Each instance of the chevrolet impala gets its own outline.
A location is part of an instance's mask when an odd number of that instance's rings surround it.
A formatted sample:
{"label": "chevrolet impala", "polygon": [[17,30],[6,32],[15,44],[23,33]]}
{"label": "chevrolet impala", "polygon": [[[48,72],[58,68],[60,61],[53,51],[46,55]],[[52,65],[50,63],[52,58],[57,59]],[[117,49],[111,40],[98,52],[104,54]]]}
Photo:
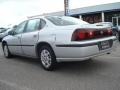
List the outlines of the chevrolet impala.
{"label": "chevrolet impala", "polygon": [[41,62],[41,64],[45,70],[53,70],[58,62],[71,61],[78,61],[87,60],[91,58],[109,53],[116,47],[117,40],[115,34],[114,36],[111,27],[106,27],[103,23],[103,25],[90,24],[84,21],[72,17],[64,16],[40,16],[42,17],[38,17],[30,18],[26,20],[19,24],[15,30],[9,32],[9,35],[4,38],[3,37],[2,44],[4,55],[7,59],[13,55],[17,55],[29,57],[34,58],[38,58]]}

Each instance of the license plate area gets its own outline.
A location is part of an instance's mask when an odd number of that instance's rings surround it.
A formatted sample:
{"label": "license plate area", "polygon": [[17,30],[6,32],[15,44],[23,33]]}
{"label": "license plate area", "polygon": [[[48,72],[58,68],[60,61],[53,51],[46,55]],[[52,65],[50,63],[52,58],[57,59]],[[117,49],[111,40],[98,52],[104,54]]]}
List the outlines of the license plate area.
{"label": "license plate area", "polygon": [[107,40],[105,41],[99,42],[98,46],[99,48],[99,50],[103,50],[108,49],[112,47],[113,41],[111,40]]}

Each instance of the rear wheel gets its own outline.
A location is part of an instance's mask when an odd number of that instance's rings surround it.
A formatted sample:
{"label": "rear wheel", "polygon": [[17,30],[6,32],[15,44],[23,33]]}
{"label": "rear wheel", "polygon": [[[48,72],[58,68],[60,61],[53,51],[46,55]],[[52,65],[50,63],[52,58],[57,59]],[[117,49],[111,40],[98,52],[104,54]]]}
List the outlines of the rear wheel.
{"label": "rear wheel", "polygon": [[3,51],[4,55],[6,58],[10,58],[12,56],[8,48],[7,44],[4,44],[3,47]]}
{"label": "rear wheel", "polygon": [[120,33],[116,32],[116,36],[119,41],[119,34]]}
{"label": "rear wheel", "polygon": [[0,38],[0,43],[2,40],[2,38]]}
{"label": "rear wheel", "polygon": [[120,42],[120,32],[118,32],[118,38]]}
{"label": "rear wheel", "polygon": [[42,46],[39,51],[39,57],[42,65],[45,70],[49,70],[50,71],[54,69],[56,65],[57,61],[56,63],[56,57],[52,49],[50,48],[52,47],[50,47],[46,45],[47,46]]}

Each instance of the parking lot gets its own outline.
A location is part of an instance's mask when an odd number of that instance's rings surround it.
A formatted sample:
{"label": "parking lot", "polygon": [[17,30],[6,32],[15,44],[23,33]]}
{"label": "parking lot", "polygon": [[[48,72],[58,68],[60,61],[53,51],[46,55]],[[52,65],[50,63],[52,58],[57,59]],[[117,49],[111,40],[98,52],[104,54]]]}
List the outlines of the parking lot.
{"label": "parking lot", "polygon": [[54,71],[46,71],[42,69],[39,61],[34,59],[26,58],[22,57],[18,57],[16,56],[10,59],[8,59],[4,58],[2,51],[2,49],[0,46],[0,90],[120,90],[120,46],[118,46],[117,50],[110,54],[94,58],[92,60],[79,62],[75,62],[63,63],[59,64],[58,69]]}

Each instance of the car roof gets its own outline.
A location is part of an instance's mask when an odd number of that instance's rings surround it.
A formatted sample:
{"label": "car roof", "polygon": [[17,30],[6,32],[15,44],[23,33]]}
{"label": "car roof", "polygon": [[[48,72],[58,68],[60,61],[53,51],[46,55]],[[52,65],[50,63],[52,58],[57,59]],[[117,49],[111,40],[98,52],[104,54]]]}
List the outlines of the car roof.
{"label": "car roof", "polygon": [[28,17],[28,20],[33,19],[41,18],[45,18],[45,16],[35,16],[33,17]]}
{"label": "car roof", "polygon": [[38,16],[28,17],[28,20],[33,19],[40,18],[53,17],[71,17],[69,16],[58,16],[60,15],[56,16],[46,15],[48,16]]}

